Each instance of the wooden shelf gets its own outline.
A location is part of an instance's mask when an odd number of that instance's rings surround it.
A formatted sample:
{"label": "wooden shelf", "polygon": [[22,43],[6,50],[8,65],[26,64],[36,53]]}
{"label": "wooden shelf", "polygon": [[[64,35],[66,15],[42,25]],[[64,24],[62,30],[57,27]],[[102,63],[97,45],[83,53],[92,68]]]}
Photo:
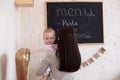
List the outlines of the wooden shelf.
{"label": "wooden shelf", "polygon": [[34,5],[34,0],[14,0],[14,4],[18,7],[33,7]]}

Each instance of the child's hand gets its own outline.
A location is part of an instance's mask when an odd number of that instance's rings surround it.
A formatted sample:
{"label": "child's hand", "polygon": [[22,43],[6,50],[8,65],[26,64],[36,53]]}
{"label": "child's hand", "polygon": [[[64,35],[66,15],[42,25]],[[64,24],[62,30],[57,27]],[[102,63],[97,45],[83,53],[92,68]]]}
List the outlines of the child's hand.
{"label": "child's hand", "polygon": [[46,75],[44,75],[41,80],[48,80],[48,76]]}

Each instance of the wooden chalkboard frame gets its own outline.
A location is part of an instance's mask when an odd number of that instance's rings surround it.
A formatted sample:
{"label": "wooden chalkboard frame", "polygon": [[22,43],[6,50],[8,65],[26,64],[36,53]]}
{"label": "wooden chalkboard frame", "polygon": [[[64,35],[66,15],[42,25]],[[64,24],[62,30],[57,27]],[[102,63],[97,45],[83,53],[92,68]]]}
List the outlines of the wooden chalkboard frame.
{"label": "wooden chalkboard frame", "polygon": [[[104,43],[104,37],[103,33],[104,35],[103,24],[103,2],[46,2],[46,22],[47,20],[46,24],[48,24],[45,26],[53,28],[55,30],[57,38],[55,42],[56,43],[58,43],[58,40],[59,32],[62,28],[67,27],[74,27],[74,29],[77,33],[78,38],[78,42],[79,44],[92,43]],[[85,13],[85,9],[87,14],[87,9],[89,10],[88,12],[92,11],[92,8],[94,12],[96,9],[96,13],[92,14],[92,13],[88,15],[86,15],[88,18],[85,19],[84,15],[79,17],[80,16],[75,17],[71,17],[74,16],[68,12],[68,10],[70,11],[75,10],[77,8],[82,11],[82,8],[81,7],[84,7],[84,11]],[[61,9],[64,7],[65,7],[66,8],[63,8],[67,10],[67,13],[63,12],[65,13],[60,14],[56,13],[56,14],[53,12],[57,9],[57,11],[60,5]],[[65,16],[68,16],[72,18],[73,19],[68,20],[68,22],[70,22],[71,23],[67,25],[67,24],[65,26],[65,21],[64,21],[62,22],[63,18],[65,18],[66,22],[67,23],[67,19],[69,19],[69,18]],[[78,21],[81,21],[81,24],[84,26],[78,26]],[[91,20],[93,17],[93,21],[91,21],[91,25],[89,22],[90,18]],[[71,5],[73,6],[77,6],[79,5],[80,7],[70,7]],[[89,26],[90,24],[92,27],[91,29]],[[53,16],[56,15],[57,15],[57,19],[56,16]],[[75,20],[77,21],[75,24]],[[88,16],[93,15],[90,17]],[[86,22],[84,21],[89,20]],[[82,20],[79,19],[81,18]],[[83,25],[82,23],[83,20]],[[63,7],[61,7],[62,5]],[[55,8],[56,6],[57,8]],[[95,15],[95,19],[94,17]],[[83,6],[80,6],[81,5]],[[77,16],[77,13],[76,14]],[[61,15],[63,16],[60,16]],[[64,25],[63,23],[64,22]]]}

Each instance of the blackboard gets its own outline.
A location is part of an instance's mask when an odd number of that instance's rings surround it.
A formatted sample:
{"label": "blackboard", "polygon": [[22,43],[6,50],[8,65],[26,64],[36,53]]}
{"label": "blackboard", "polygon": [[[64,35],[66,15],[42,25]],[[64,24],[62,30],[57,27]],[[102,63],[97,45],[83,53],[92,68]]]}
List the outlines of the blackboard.
{"label": "blackboard", "polygon": [[73,27],[77,34],[78,39],[78,43],[102,43],[104,42],[103,37],[103,13],[102,2],[46,2],[47,10],[46,8],[47,12],[47,27],[50,27],[54,29],[56,33],[57,38],[55,42],[56,43],[58,43],[58,39],[59,33],[62,28],[71,27]]}

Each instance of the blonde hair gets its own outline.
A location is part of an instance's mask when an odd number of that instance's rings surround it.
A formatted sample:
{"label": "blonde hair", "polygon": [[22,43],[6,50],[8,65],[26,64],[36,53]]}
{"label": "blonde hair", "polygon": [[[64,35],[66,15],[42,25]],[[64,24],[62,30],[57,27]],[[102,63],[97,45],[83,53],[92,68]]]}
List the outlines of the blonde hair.
{"label": "blonde hair", "polygon": [[52,33],[55,37],[55,32],[52,28],[48,28],[44,30],[43,35],[46,33]]}

